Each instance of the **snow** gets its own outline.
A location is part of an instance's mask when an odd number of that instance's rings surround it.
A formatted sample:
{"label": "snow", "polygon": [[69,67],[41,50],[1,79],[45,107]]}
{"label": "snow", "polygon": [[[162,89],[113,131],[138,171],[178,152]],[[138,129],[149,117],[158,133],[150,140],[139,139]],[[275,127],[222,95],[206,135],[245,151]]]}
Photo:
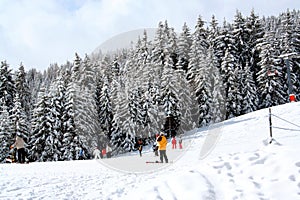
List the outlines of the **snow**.
{"label": "snow", "polygon": [[167,152],[169,160],[174,162],[169,164],[156,163],[146,164],[147,159],[153,161],[158,160],[151,151],[151,147],[145,148],[141,158],[137,152],[109,159],[76,161],[18,164],[0,164],[0,199],[131,199],[167,199],[187,199],[191,200],[212,199],[228,200],[237,199],[300,199],[300,151],[299,147],[300,139],[300,103],[290,103],[272,108],[272,113],[278,117],[272,116],[273,125],[282,129],[273,129],[273,141],[270,145],[268,108],[235,118],[205,129],[194,130],[184,135],[184,150],[172,149],[169,141]]}

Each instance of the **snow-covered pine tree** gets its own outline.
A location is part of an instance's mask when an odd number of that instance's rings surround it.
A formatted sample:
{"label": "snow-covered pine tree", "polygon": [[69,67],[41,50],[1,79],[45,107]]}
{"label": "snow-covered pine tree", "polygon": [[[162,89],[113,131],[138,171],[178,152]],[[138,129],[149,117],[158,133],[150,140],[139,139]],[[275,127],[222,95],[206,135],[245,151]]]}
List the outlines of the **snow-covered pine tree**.
{"label": "snow-covered pine tree", "polygon": [[[295,49],[295,51],[298,55],[299,57],[300,52],[300,15],[299,11],[293,10],[292,12],[294,27],[292,30],[293,30],[293,45]],[[300,58],[298,57],[299,58],[293,58],[295,64],[293,67],[293,71],[296,76],[296,81],[297,82],[293,83],[296,87],[294,91],[296,95],[297,94],[300,94]],[[298,102],[300,99],[299,95],[295,97],[297,98]]]}
{"label": "snow-covered pine tree", "polygon": [[239,73],[239,68],[238,63],[235,57],[234,56],[234,50],[231,48],[227,48],[225,54],[221,67],[221,72],[223,80],[223,83],[225,87],[225,101],[226,119],[228,119],[234,117],[239,116],[241,112],[241,100],[242,100],[240,92]]}
{"label": "snow-covered pine tree", "polygon": [[151,70],[153,74],[153,78],[154,78],[153,82],[159,86],[161,85],[161,78],[166,55],[165,54],[165,50],[167,43],[165,36],[166,34],[164,33],[165,29],[164,24],[161,22],[159,22],[158,26],[153,43],[153,47],[151,57],[151,61],[150,65],[153,69]]}
{"label": "snow-covered pine tree", "polygon": [[207,31],[204,27],[204,21],[203,21],[201,16],[199,16],[195,28],[195,30],[192,36],[192,43],[190,55],[190,61],[188,66],[187,77],[187,78],[194,90],[196,86],[194,82],[195,80],[196,73],[198,72],[198,68],[200,60],[199,56],[201,57],[202,55],[206,53],[208,47],[207,38]]}
{"label": "snow-covered pine tree", "polygon": [[0,102],[4,103],[8,110],[9,111],[13,108],[14,104],[15,88],[15,84],[13,78],[12,71],[13,70],[9,69],[9,65],[5,62],[7,61],[3,61],[1,62],[0,71],[0,98],[2,98],[2,101]]}
{"label": "snow-covered pine tree", "polygon": [[142,90],[141,109],[140,116],[141,124],[140,128],[143,136],[145,138],[153,136],[160,128],[158,117],[158,109],[159,111],[158,102],[160,101],[160,97],[157,92],[159,91],[158,85],[153,83],[155,79],[154,76],[153,69],[151,65],[151,54],[152,56],[151,48],[151,44],[148,40],[146,30],[140,42],[141,43],[137,43],[136,48],[136,65],[140,68],[139,70],[140,72],[138,77],[139,81],[139,85]]}
{"label": "snow-covered pine tree", "polygon": [[164,125],[164,130],[168,135],[169,136],[176,136],[178,129],[180,125],[181,112],[180,112],[178,84],[179,83],[177,74],[173,67],[174,66],[173,61],[169,54],[166,54],[166,58],[165,65],[163,69],[161,90],[162,94],[162,100],[161,104],[163,107],[164,114],[166,119],[167,119]]}
{"label": "snow-covered pine tree", "polygon": [[211,62],[208,58],[208,54],[206,49],[205,53],[204,51],[199,55],[198,56],[198,66],[194,81],[196,87],[195,88],[196,97],[199,107],[199,122],[198,124],[200,127],[209,125],[211,120],[211,116],[212,96],[212,82],[211,69],[208,68]]}
{"label": "snow-covered pine tree", "polygon": [[[12,152],[10,152],[10,146],[14,143],[15,139],[14,125],[11,119],[6,106],[4,103],[0,103],[0,104],[2,107],[0,109],[0,148],[0,161],[1,163],[5,161],[6,157],[11,156]],[[1,99],[0,99],[1,102],[3,100]]]}
{"label": "snow-covered pine tree", "polygon": [[212,97],[210,110],[211,118],[211,123],[217,123],[225,120],[226,118],[225,105],[225,91],[224,89],[222,77],[220,73],[219,64],[217,56],[215,54],[212,46],[210,46],[208,50],[208,54],[207,56],[210,61],[208,67],[210,71],[211,75],[211,99]]}
{"label": "snow-covered pine tree", "polygon": [[84,63],[83,72],[84,78],[81,79],[86,81],[85,82],[85,88],[86,94],[84,98],[89,101],[86,101],[88,104],[84,106],[87,112],[88,120],[89,118],[88,123],[90,123],[89,128],[89,133],[86,138],[89,142],[87,144],[92,146],[96,144],[97,139],[95,139],[99,137],[100,122],[98,117],[96,101],[96,84],[97,80],[96,76],[98,71],[99,66],[97,64],[93,64],[87,55],[85,56]]}
{"label": "snow-covered pine tree", "polygon": [[51,118],[51,106],[50,97],[48,96],[46,91],[42,88],[39,93],[37,103],[33,111],[32,126],[32,132],[28,143],[29,153],[29,159],[32,161],[53,161],[53,154],[51,153],[52,149],[53,136],[52,125],[53,121]]}
{"label": "snow-covered pine tree", "polygon": [[270,30],[265,33],[263,38],[262,43],[258,44],[258,46],[260,53],[260,57],[261,61],[258,63],[261,69],[257,75],[258,86],[257,86],[259,97],[260,102],[259,103],[260,108],[265,108],[273,106],[278,105],[285,100],[283,88],[283,84],[280,77],[282,72],[282,66],[280,66],[280,61],[278,57],[278,51],[274,31]]}
{"label": "snow-covered pine tree", "polygon": [[224,97],[225,99],[222,77],[220,71],[222,60],[224,53],[224,49],[222,49],[228,45],[225,41],[221,40],[227,37],[226,36],[228,30],[225,27],[223,30],[223,35],[221,34],[221,30],[216,19],[214,14],[211,19],[210,26],[209,26],[207,39],[208,41],[209,47],[207,51],[207,71],[210,75],[209,79],[211,87],[210,92],[211,99],[211,103],[209,111],[211,120],[210,123],[217,123],[225,120],[225,110],[224,105],[225,107]]}
{"label": "snow-covered pine tree", "polygon": [[62,144],[63,136],[64,135],[66,131],[64,125],[66,118],[65,120],[65,116],[66,110],[65,109],[67,88],[67,84],[69,80],[69,75],[67,71],[62,71],[61,73],[53,84],[53,87],[50,88],[52,96],[51,101],[51,112],[52,126],[52,130],[53,134],[52,143],[51,156],[53,157],[53,161],[63,160],[62,152],[61,150],[63,146]]}
{"label": "snow-covered pine tree", "polygon": [[28,141],[29,137],[29,128],[30,128],[28,119],[26,114],[21,104],[21,100],[18,93],[17,93],[14,99],[14,106],[12,110],[11,109],[11,113],[10,117],[14,125],[14,131],[15,135],[17,135],[21,136],[24,140],[26,142]]}
{"label": "snow-covered pine tree", "polygon": [[281,61],[281,65],[284,66],[282,72],[282,77],[283,86],[283,91],[285,91],[285,102],[280,102],[280,104],[287,102],[288,102],[288,95],[289,97],[288,90],[288,82],[287,67],[284,59],[288,59],[288,60],[290,67],[290,78],[291,82],[292,92],[297,91],[297,87],[299,83],[299,72],[298,74],[299,70],[300,53],[297,49],[296,45],[297,45],[296,29],[297,29],[296,23],[297,23],[299,27],[299,21],[297,22],[294,20],[296,18],[291,16],[293,14],[288,10],[284,13],[283,14],[282,19],[279,30],[281,30],[280,39],[279,37],[280,43],[280,56],[289,55],[296,55],[299,57],[286,57]]}
{"label": "snow-covered pine tree", "polygon": [[[95,97],[96,93],[96,82],[97,66],[92,63],[87,55],[85,57],[83,61],[77,53],[75,56],[74,64],[71,71],[72,71],[71,77],[72,87],[73,94],[72,94],[74,110],[74,119],[76,136],[74,135],[75,138],[77,143],[72,143],[73,145],[78,144],[76,145],[85,146],[82,148],[92,147],[96,146],[100,136],[101,132],[99,132],[100,128]],[[79,146],[75,146],[76,150],[80,148]],[[72,151],[72,155],[74,154]]]}
{"label": "snow-covered pine tree", "polygon": [[249,36],[247,42],[248,51],[249,57],[247,61],[248,64],[250,68],[250,72],[252,73],[254,82],[256,86],[257,84],[257,73],[260,69],[259,65],[257,64],[260,62],[259,53],[260,53],[257,46],[261,41],[263,37],[264,34],[263,25],[258,15],[255,14],[254,10],[252,10],[249,17],[246,20],[246,29],[247,33]]}
{"label": "snow-covered pine tree", "polygon": [[[41,73],[35,69],[30,69],[26,74],[26,79],[28,83],[29,91],[31,98],[30,102],[31,102],[29,106],[30,106],[30,114],[32,117],[32,112],[34,108],[34,105],[38,102],[36,102],[38,98],[37,99],[39,90],[40,92],[40,87],[42,86],[43,82],[43,77]],[[31,120],[31,117],[30,118]]]}
{"label": "snow-covered pine tree", "polygon": [[242,106],[242,110],[241,114],[244,114],[252,112],[258,109],[258,98],[257,89],[255,83],[253,79],[253,73],[250,69],[250,67],[246,62],[246,66],[244,68],[244,72],[243,76],[244,76],[241,89],[243,96]]}
{"label": "snow-covered pine tree", "polygon": [[77,159],[78,151],[78,150],[82,145],[82,143],[77,133],[77,131],[75,121],[75,112],[76,106],[75,108],[76,88],[78,91],[78,88],[76,84],[72,82],[69,82],[67,86],[66,95],[65,112],[63,118],[64,125],[63,123],[64,134],[62,140],[62,146],[60,151],[62,152],[62,159],[65,160],[73,160]]}
{"label": "snow-covered pine tree", "polygon": [[210,75],[208,70],[206,70],[207,62],[206,63],[207,55],[207,50],[209,46],[207,39],[207,31],[204,27],[204,22],[199,15],[195,30],[193,34],[193,39],[191,49],[189,66],[188,67],[187,78],[192,88],[195,93],[199,108],[199,119],[198,126],[206,125],[210,122],[209,115],[209,108],[208,104],[211,99],[210,94],[210,84],[211,82],[207,80]]}
{"label": "snow-covered pine tree", "polygon": [[111,93],[110,86],[108,82],[108,79],[104,77],[103,84],[102,82],[99,78],[99,80],[97,88],[97,103],[98,115],[100,122],[100,126],[106,137],[109,139],[111,138],[112,129],[113,119],[113,111],[111,99]]}
{"label": "snow-covered pine tree", "polygon": [[178,133],[183,133],[194,128],[198,127],[199,117],[199,113],[198,104],[196,100],[196,96],[193,92],[186,78],[186,70],[184,70],[184,62],[178,62],[176,71],[174,72],[178,79],[177,80],[176,87],[178,87],[179,105],[181,114],[180,121],[180,125]]}
{"label": "snow-covered pine tree", "polygon": [[192,42],[192,38],[190,30],[190,29],[185,22],[182,28],[182,31],[179,36],[178,39],[178,61],[176,65],[176,68],[182,70],[186,73],[188,68],[190,58],[190,54]]}
{"label": "snow-covered pine tree", "polygon": [[232,25],[232,29],[231,31],[233,42],[231,45],[233,45],[236,52],[236,53],[234,56],[236,57],[237,65],[238,66],[243,70],[246,63],[249,59],[249,44],[247,43],[249,39],[249,35],[246,29],[246,27],[245,20],[240,11],[239,12],[237,9],[236,14],[234,17],[234,21]]}
{"label": "snow-covered pine tree", "polygon": [[28,119],[32,118],[31,117],[31,97],[27,79],[26,78],[26,73],[23,64],[21,63],[19,68],[17,72],[15,82],[16,92],[19,96],[20,102],[23,109]]}
{"label": "snow-covered pine tree", "polygon": [[[233,43],[230,45],[234,46],[234,51],[231,52],[235,58],[237,68],[235,69],[237,77],[236,87],[239,91],[240,92],[236,92],[237,97],[236,98],[236,103],[237,107],[236,116],[243,114],[243,110],[245,111],[243,107],[244,105],[245,107],[245,99],[247,98],[248,103],[250,103],[249,101],[249,97],[247,97],[243,96],[248,94],[245,90],[245,89],[254,90],[249,88],[250,85],[248,85],[248,88],[242,87],[245,85],[243,84],[248,84],[249,79],[245,80],[247,76],[246,72],[247,72],[246,66],[250,61],[252,48],[251,50],[249,46],[250,34],[246,27],[246,21],[244,17],[242,16],[241,12],[237,10],[236,13],[233,24],[231,34],[232,32]],[[255,86],[252,83],[251,86]],[[251,109],[257,109],[252,107]]]}
{"label": "snow-covered pine tree", "polygon": [[112,93],[115,106],[113,110],[114,112],[113,126],[111,135],[110,142],[113,146],[113,148],[117,154],[119,153],[128,152],[134,150],[135,142],[133,126],[130,118],[128,114],[128,104],[129,106],[128,96],[126,92],[125,93],[127,87],[122,87],[120,83],[116,82],[113,82],[113,89]]}
{"label": "snow-covered pine tree", "polygon": [[[209,24],[207,39],[209,46],[211,49],[214,55],[214,59],[216,59],[216,63],[214,63],[219,70],[221,65],[221,64],[224,53],[224,48],[226,45],[225,41],[222,41],[226,34],[222,35],[221,34],[221,29],[218,25],[218,21],[216,19],[214,15],[213,15]],[[225,30],[223,29],[224,32],[223,33],[227,31],[225,28]]]}

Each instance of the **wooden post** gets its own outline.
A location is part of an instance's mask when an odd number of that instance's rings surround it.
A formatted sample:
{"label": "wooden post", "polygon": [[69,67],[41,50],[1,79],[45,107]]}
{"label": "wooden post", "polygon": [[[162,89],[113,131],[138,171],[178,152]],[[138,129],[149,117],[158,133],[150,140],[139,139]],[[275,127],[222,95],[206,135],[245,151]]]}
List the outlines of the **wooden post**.
{"label": "wooden post", "polygon": [[271,107],[269,107],[269,123],[270,137],[271,139],[269,143],[271,144],[273,139],[272,136],[272,125],[271,112]]}

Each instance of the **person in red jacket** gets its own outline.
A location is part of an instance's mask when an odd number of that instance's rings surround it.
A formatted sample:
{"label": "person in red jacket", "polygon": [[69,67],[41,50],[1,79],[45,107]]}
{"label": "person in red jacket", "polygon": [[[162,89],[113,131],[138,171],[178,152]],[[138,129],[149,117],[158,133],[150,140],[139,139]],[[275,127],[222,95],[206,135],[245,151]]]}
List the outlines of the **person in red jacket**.
{"label": "person in red jacket", "polygon": [[182,136],[180,134],[179,139],[179,149],[182,149],[183,148],[182,143]]}
{"label": "person in red jacket", "polygon": [[163,163],[163,159],[165,159],[165,162],[168,163],[168,160],[166,152],[167,140],[165,136],[164,137],[164,133],[161,133],[159,137],[157,138],[157,142],[159,147],[160,159],[161,163]]}
{"label": "person in red jacket", "polygon": [[176,149],[177,145],[177,142],[175,136],[172,138],[172,149]]}

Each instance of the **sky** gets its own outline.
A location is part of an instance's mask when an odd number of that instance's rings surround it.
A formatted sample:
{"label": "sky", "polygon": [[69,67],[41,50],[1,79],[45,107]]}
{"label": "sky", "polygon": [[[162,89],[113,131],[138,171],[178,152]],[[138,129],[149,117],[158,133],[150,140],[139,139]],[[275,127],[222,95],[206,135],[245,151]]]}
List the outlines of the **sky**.
{"label": "sky", "polygon": [[40,70],[44,70],[54,63],[63,64],[67,61],[73,61],[76,52],[83,58],[85,54],[89,54],[100,45],[107,40],[119,34],[137,29],[156,28],[159,22],[167,20],[170,27],[174,27],[177,32],[180,32],[185,21],[192,30],[196,23],[197,19],[200,14],[205,21],[210,21],[212,15],[214,14],[221,24],[224,18],[231,23],[237,9],[241,11],[244,16],[248,16],[252,9],[260,16],[266,16],[277,15],[289,9],[300,9],[300,2],[296,0],[253,0],[249,1],[233,0],[188,0],[184,1],[180,0],[42,0],[0,0],[0,61],[6,61],[12,68],[17,69],[21,62],[27,70],[33,68]]}

